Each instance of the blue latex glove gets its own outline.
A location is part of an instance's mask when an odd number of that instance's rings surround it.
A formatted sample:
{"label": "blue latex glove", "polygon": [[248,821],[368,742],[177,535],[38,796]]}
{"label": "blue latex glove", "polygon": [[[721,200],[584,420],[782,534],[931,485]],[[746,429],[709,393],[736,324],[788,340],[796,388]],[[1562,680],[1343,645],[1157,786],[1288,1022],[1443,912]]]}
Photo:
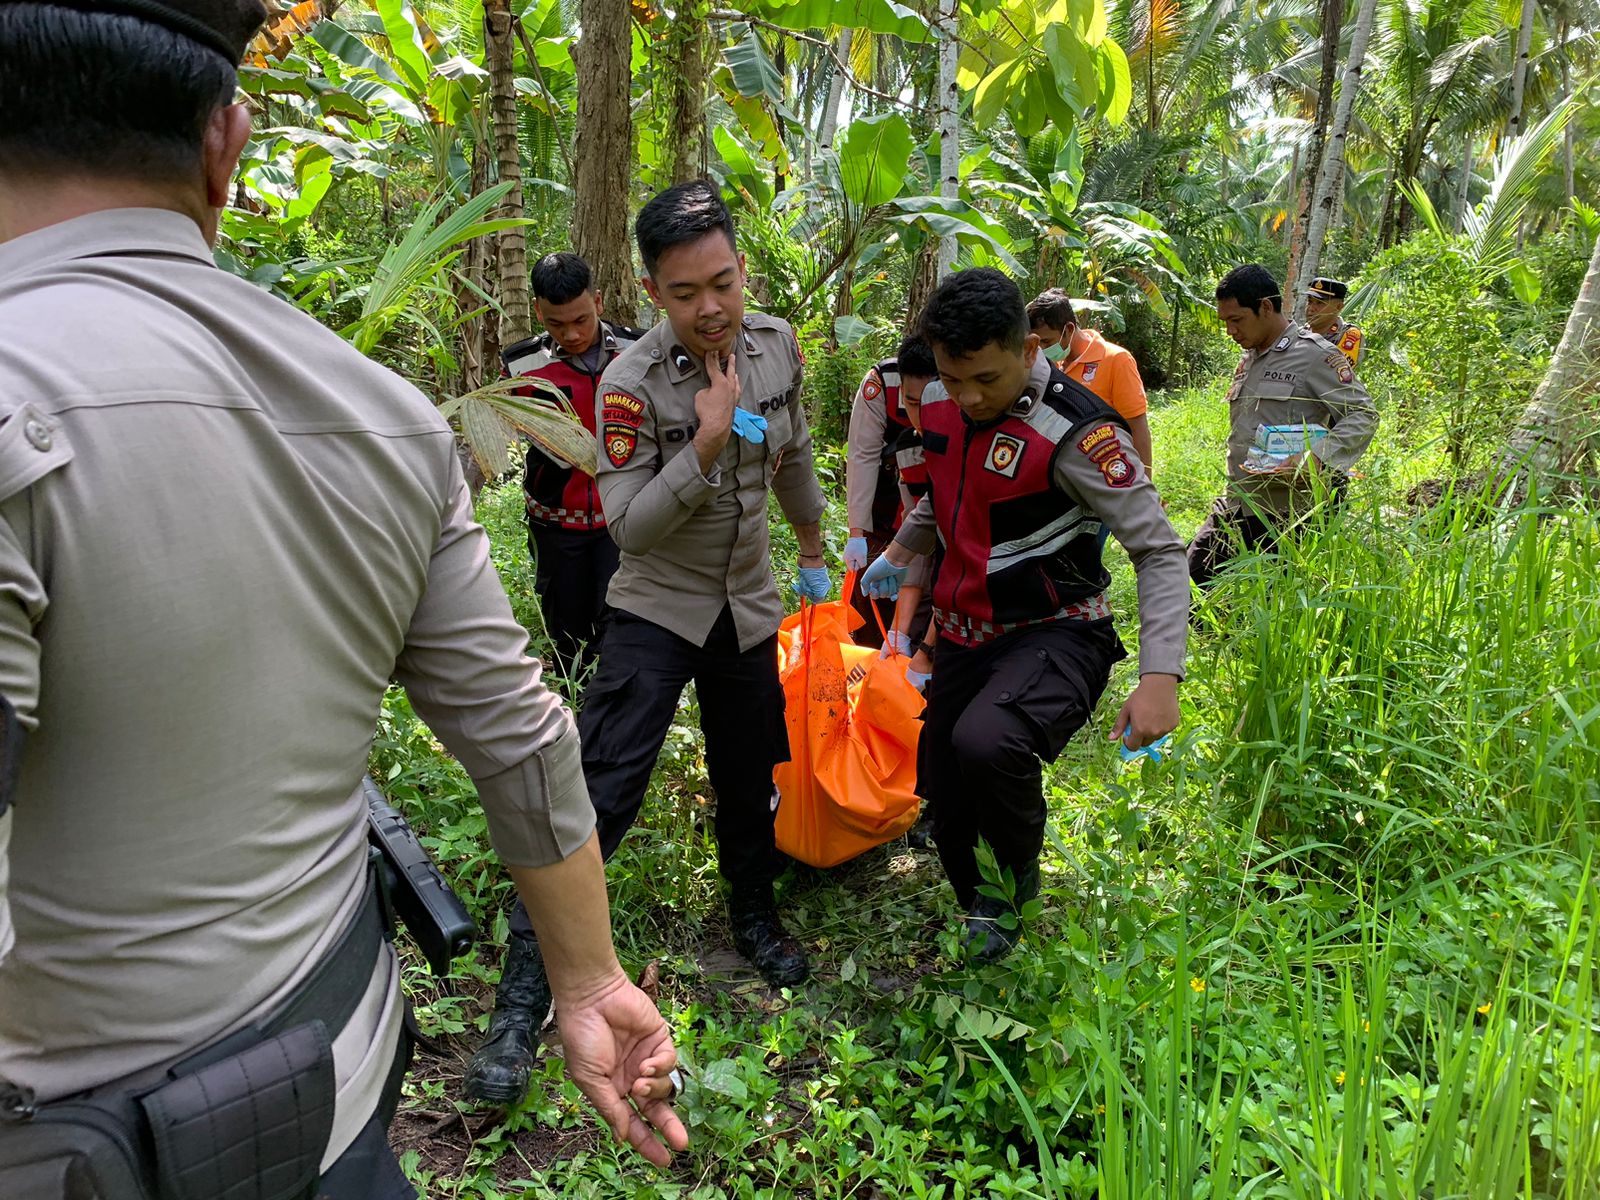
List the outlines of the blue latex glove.
{"label": "blue latex glove", "polygon": [[859,586],[864,595],[879,599],[893,599],[897,597],[900,588],[907,574],[908,568],[895,566],[885,555],[879,555],[859,578]]}
{"label": "blue latex glove", "polygon": [[795,586],[796,592],[804,599],[818,604],[827,599],[832,589],[832,583],[827,567],[808,567],[800,566]]}
{"label": "blue latex glove", "polygon": [[1119,746],[1119,750],[1122,760],[1126,763],[1131,763],[1142,757],[1149,757],[1152,762],[1161,763],[1165,757],[1165,750],[1171,739],[1171,734],[1164,735],[1148,745],[1137,749],[1132,749],[1126,741],[1127,733]]}
{"label": "blue latex glove", "polygon": [[880,659],[887,659],[896,655],[909,658],[912,653],[912,642],[909,634],[896,630],[889,630],[884,643],[879,652]]}
{"label": "blue latex glove", "polygon": [[867,566],[869,559],[869,552],[867,542],[864,537],[849,537],[846,542],[843,553],[843,562],[848,571],[859,572]]}
{"label": "blue latex glove", "polygon": [[765,418],[742,408],[735,408],[732,421],[732,430],[734,434],[753,444],[762,444],[765,440],[765,432],[769,424]]}
{"label": "blue latex glove", "polygon": [[921,693],[925,693],[932,676],[932,672],[920,672],[907,668],[906,679]]}

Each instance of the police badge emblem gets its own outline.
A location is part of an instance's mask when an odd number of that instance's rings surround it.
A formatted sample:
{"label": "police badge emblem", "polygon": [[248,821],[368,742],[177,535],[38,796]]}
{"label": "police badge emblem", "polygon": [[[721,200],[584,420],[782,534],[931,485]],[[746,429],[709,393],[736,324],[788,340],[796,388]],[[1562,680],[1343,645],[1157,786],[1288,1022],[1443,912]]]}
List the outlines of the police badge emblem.
{"label": "police badge emblem", "polygon": [[997,434],[992,442],[986,464],[987,469],[1008,479],[1014,479],[1026,444],[1016,437],[1004,434]]}

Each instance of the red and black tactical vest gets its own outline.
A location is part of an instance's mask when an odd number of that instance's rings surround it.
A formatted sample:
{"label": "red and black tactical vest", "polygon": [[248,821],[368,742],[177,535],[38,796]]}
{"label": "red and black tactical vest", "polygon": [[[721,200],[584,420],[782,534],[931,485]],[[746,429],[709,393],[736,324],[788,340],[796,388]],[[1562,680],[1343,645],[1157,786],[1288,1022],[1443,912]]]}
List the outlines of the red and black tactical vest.
{"label": "red and black tactical vest", "polygon": [[901,434],[913,430],[901,399],[901,377],[897,361],[892,359],[878,363],[863,383],[863,398],[870,402],[883,404],[886,416],[883,445],[880,454],[880,468],[875,486],[871,517],[873,529],[887,535],[897,529],[902,519],[896,448]]}
{"label": "red and black tactical vest", "polygon": [[[552,385],[566,397],[590,434],[595,434],[595,394],[604,368],[629,344],[642,336],[640,331],[601,322],[600,335],[605,352],[596,371],[590,372],[578,358],[564,354],[547,332],[522,340],[501,352],[507,375],[536,377]],[[528,519],[569,529],[590,530],[603,529],[606,523],[593,477],[551,458],[535,445],[528,446],[524,483]],[[532,388],[516,390],[515,394],[532,395]]]}
{"label": "red and black tactical vest", "polygon": [[935,561],[934,607],[940,634],[962,645],[979,645],[1017,627],[1066,618],[1108,615],[1102,595],[1111,580],[1101,561],[1100,518],[1055,486],[1055,461],[1083,428],[1111,421],[1126,428],[1126,421],[1088,390],[1053,367],[1041,398],[1024,395],[1005,416],[980,428],[967,419],[953,400],[942,398],[922,406],[923,448],[940,542]]}

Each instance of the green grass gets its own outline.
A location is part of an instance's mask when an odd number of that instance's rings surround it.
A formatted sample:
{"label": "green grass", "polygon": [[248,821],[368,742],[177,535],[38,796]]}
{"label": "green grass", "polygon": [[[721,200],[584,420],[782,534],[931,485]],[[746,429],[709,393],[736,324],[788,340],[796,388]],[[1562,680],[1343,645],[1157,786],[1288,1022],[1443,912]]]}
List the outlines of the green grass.
{"label": "green grass", "polygon": [[[780,885],[787,919],[811,949],[817,975],[796,991],[774,994],[730,958],[706,818],[708,792],[691,694],[671,732],[641,822],[609,869],[619,950],[629,968],[662,961],[663,1001],[694,1079],[682,1102],[694,1146],[666,1173],[618,1153],[601,1137],[554,1055],[528,1102],[507,1117],[457,1106],[456,1073],[486,1015],[497,947],[482,947],[443,982],[406,968],[422,1024],[445,1053],[422,1056],[393,1135],[427,1197],[515,1196],[1220,1198],[1594,1197],[1600,1194],[1600,998],[1596,975],[1595,837],[1600,811],[1600,541],[1592,513],[1531,510],[1488,523],[1466,496],[1419,514],[1399,503],[1409,486],[1438,471],[1441,449],[1386,433],[1345,511],[1275,557],[1242,561],[1205,600],[1194,639],[1177,758],[1125,771],[1103,734],[1136,669],[1123,663],[1093,722],[1047,775],[1052,811],[1042,911],[1017,955],[988,970],[967,971],[955,956],[954,910],[935,860],[892,845],[829,873],[798,869]],[[510,888],[489,854],[469,784],[395,694],[387,705],[374,763],[497,943]],[[1217,390],[1154,398],[1157,479],[1180,534],[1191,533],[1220,485],[1226,415]],[[516,611],[541,642],[514,486],[485,494],[480,509]],[[1132,569],[1113,547],[1114,600],[1130,650],[1135,643]],[[792,539],[773,529],[780,580],[792,571]]]}

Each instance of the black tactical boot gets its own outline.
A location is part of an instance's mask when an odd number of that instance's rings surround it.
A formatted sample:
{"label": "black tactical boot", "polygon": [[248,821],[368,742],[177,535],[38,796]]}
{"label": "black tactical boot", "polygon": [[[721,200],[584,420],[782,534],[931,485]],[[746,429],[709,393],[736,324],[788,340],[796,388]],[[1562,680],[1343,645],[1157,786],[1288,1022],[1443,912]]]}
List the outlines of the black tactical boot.
{"label": "black tactical boot", "polygon": [[[1022,938],[1020,908],[1037,895],[1039,888],[1039,870],[1036,862],[1016,874],[1015,902],[997,898],[980,893],[969,910],[963,944],[970,959],[980,965],[995,962],[1007,956]],[[1009,929],[1001,922],[1006,914],[1016,914]]]}
{"label": "black tactical boot", "polygon": [[518,1103],[526,1095],[535,1061],[534,1045],[538,1033],[551,1014],[552,994],[536,938],[511,934],[486,1040],[472,1057],[464,1077],[463,1093],[468,1099],[503,1105]]}
{"label": "black tactical boot", "polygon": [[933,820],[931,812],[925,802],[915,823],[906,833],[907,844],[911,849],[929,850],[934,848],[933,835]]}
{"label": "black tactical boot", "polygon": [[802,945],[784,929],[773,906],[769,903],[744,905],[730,902],[730,915],[736,949],[753,964],[771,986],[792,986],[803,982],[809,976],[809,964]]}

